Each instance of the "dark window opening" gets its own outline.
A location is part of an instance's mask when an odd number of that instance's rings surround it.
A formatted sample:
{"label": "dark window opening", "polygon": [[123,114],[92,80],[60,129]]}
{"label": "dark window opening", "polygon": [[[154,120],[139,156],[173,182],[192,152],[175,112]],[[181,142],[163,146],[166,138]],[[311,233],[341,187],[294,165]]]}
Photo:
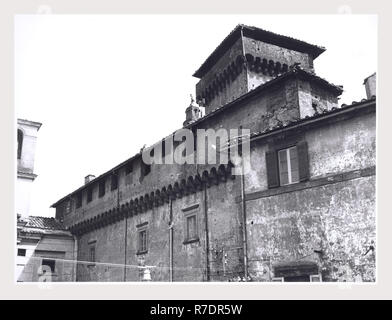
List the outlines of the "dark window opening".
{"label": "dark window opening", "polygon": [[[55,260],[49,259],[43,259],[42,262],[42,266],[45,266],[50,268],[51,273],[54,273],[55,269]],[[42,271],[45,273],[47,270],[47,268],[42,268]]]}
{"label": "dark window opening", "polygon": [[99,197],[103,197],[105,194],[105,179],[102,179],[99,183]]}
{"label": "dark window opening", "polygon": [[95,262],[95,248],[93,245],[91,248],[90,246],[90,250],[89,254],[90,254],[89,258],[90,262]]}
{"label": "dark window opening", "polygon": [[146,252],[147,250],[147,231],[145,228],[144,230],[140,230],[138,233],[138,252]]}
{"label": "dark window opening", "polygon": [[125,170],[126,175],[130,174],[133,170],[133,164],[132,162],[128,162],[126,165]]}
{"label": "dark window opening", "polygon": [[76,208],[80,208],[82,205],[82,192],[79,192],[76,196]]}
{"label": "dark window opening", "polygon": [[151,171],[151,164],[145,164],[143,160],[142,159],[141,166],[141,176],[144,177],[150,173]]}
{"label": "dark window opening", "polygon": [[117,173],[113,173],[115,174],[112,174],[111,179],[111,190],[114,190],[118,188],[118,177]]}
{"label": "dark window opening", "polygon": [[197,222],[196,215],[191,215],[187,217],[186,218],[186,241],[193,240],[198,238],[197,233]]}
{"label": "dark window opening", "polygon": [[71,200],[68,200],[66,203],[65,211],[67,215],[68,214],[70,213],[72,209],[72,205]]}
{"label": "dark window opening", "polygon": [[87,193],[87,201],[88,203],[92,201],[93,195],[93,190],[90,186],[90,188],[88,188]]}
{"label": "dark window opening", "polygon": [[26,256],[26,249],[18,249],[17,254],[19,256]]}
{"label": "dark window opening", "polygon": [[17,159],[21,159],[22,150],[23,142],[23,138],[24,138],[22,130],[18,129],[17,134],[17,141],[18,145],[17,152]]}

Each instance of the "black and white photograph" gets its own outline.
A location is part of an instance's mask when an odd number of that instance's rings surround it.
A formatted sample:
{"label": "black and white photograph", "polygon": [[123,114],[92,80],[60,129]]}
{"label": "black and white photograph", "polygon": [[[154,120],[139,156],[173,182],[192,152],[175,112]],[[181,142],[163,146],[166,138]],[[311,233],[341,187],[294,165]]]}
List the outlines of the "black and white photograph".
{"label": "black and white photograph", "polygon": [[169,288],[176,283],[234,282],[281,286],[287,282],[312,283],[377,283],[376,138],[377,74],[377,16],[348,14],[320,15],[86,15],[57,15],[47,6],[48,14],[17,14],[14,21],[15,149],[15,283],[20,286],[34,282],[100,282],[167,283]]}

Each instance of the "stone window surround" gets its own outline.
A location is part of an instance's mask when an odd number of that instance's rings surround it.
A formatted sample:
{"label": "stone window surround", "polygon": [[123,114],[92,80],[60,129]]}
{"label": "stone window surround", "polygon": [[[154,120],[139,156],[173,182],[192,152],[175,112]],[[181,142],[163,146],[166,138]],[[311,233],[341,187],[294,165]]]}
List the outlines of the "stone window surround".
{"label": "stone window surround", "polygon": [[[136,246],[137,245],[136,255],[142,255],[148,253],[149,238],[148,223],[149,222],[144,222],[137,225],[136,224],[137,232]],[[140,240],[141,235],[144,231],[146,235],[145,243],[146,241],[145,248],[141,248],[141,238]]]}
{"label": "stone window surround", "polygon": [[[184,214],[184,239],[183,244],[186,245],[192,243],[198,242],[200,241],[199,236],[199,219],[198,215],[199,209],[199,204],[194,204],[182,209],[182,210]],[[191,238],[188,237],[188,228],[187,221],[188,223],[188,218],[192,217],[195,216],[196,222],[196,228],[195,232],[197,237]]]}

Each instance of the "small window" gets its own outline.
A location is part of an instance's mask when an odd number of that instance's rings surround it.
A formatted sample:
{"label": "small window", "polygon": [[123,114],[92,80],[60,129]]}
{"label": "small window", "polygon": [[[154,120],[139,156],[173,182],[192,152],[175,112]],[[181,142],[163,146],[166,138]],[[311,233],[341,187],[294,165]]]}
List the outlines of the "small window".
{"label": "small window", "polygon": [[145,228],[138,231],[138,253],[143,253],[147,252],[148,249],[147,228]]}
{"label": "small window", "polygon": [[55,272],[55,260],[49,259],[43,259],[42,262],[42,266],[46,266],[46,267],[42,269],[44,273],[47,271],[47,267],[49,267],[52,274],[53,273]]}
{"label": "small window", "polygon": [[26,249],[18,249],[17,254],[19,256],[26,256]]}
{"label": "small window", "polygon": [[91,202],[93,197],[93,188],[91,187],[87,189],[87,203]]}
{"label": "small window", "polygon": [[99,197],[103,197],[105,194],[105,179],[102,179],[99,183]]}
{"label": "small window", "polygon": [[285,185],[294,183],[299,182],[299,173],[298,162],[297,147],[296,146],[289,148],[278,151],[279,173],[280,181],[280,185]]}
{"label": "small window", "polygon": [[130,174],[133,170],[133,165],[132,161],[131,161],[127,163],[125,167],[125,171],[126,175]]}
{"label": "small window", "polygon": [[82,205],[82,192],[79,192],[76,196],[76,208],[80,208]]}
{"label": "small window", "polygon": [[322,282],[322,280],[321,275],[317,275],[319,274],[315,275],[310,275],[310,282]]}
{"label": "small window", "polygon": [[151,171],[151,164],[145,164],[143,160],[142,159],[141,166],[141,176],[144,177],[148,175]]}
{"label": "small window", "polygon": [[111,189],[112,191],[118,188],[118,177],[117,173],[113,173],[115,174],[112,174],[111,179]]}
{"label": "small window", "polygon": [[90,248],[89,255],[89,261],[91,262],[95,262],[95,246],[91,246]]}
{"label": "small window", "polygon": [[72,204],[71,200],[67,200],[69,201],[66,201],[65,209],[65,213],[68,214],[71,212],[72,208]]}
{"label": "small window", "polygon": [[197,228],[197,223],[196,214],[194,214],[186,217],[186,241],[189,241],[198,239]]}
{"label": "small window", "polygon": [[23,144],[23,140],[24,136],[22,130],[18,129],[17,134],[18,149],[17,150],[17,159],[21,159],[22,150]]}

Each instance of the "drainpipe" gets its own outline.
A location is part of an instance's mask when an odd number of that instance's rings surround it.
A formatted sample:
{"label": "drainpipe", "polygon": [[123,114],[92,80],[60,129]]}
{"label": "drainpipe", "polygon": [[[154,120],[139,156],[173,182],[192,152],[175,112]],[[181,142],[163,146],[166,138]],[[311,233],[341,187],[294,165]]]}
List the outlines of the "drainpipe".
{"label": "drainpipe", "polygon": [[204,184],[204,207],[205,233],[206,249],[205,247],[206,253],[206,280],[209,281],[210,281],[210,275],[209,256],[209,237],[208,222],[208,218],[207,199],[207,186],[208,185]]}
{"label": "drainpipe", "polygon": [[126,212],[125,217],[125,231],[124,248],[124,277],[123,281],[126,282],[127,264],[127,235],[128,225],[127,227],[128,217]]}
{"label": "drainpipe", "polygon": [[72,281],[76,282],[77,280],[77,263],[78,259],[77,255],[78,251],[78,241],[77,236],[73,235],[74,243],[74,249],[73,256],[75,263],[74,262],[73,273],[73,277]]}
{"label": "drainpipe", "polygon": [[246,209],[245,188],[245,177],[244,162],[242,157],[241,166],[242,164],[241,185],[241,190],[242,210],[242,222],[243,228],[242,232],[243,238],[243,256],[244,272],[244,276],[247,282],[248,276],[248,269],[247,248],[247,235],[246,220],[247,222],[246,215]]}
{"label": "drainpipe", "polygon": [[170,199],[169,206],[169,281],[172,282],[173,282],[173,224],[172,203],[172,199]]}

